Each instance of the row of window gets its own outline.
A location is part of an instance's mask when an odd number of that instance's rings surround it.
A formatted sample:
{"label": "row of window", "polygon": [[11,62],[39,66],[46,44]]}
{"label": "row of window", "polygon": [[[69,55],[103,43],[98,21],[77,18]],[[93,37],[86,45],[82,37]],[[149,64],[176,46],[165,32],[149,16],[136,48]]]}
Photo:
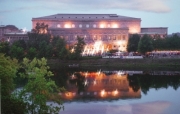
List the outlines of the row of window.
{"label": "row of window", "polygon": [[73,24],[67,24],[69,23],[65,24],[62,24],[64,25],[58,24],[57,23],[57,28],[79,28],[77,27],[81,28],[84,27],[88,28],[92,27],[93,28],[119,28],[119,25],[115,23],[113,24],[98,24],[100,25],[94,24],[93,25],[85,24],[86,25],[81,24],[77,25]]}
{"label": "row of window", "polygon": [[109,40],[126,40],[127,39],[127,35],[72,35],[64,36],[64,35],[60,37],[62,37],[67,38],[65,39],[72,38],[77,38],[77,36],[78,36],[85,39],[95,39],[96,40],[97,39],[102,40],[100,39]]}

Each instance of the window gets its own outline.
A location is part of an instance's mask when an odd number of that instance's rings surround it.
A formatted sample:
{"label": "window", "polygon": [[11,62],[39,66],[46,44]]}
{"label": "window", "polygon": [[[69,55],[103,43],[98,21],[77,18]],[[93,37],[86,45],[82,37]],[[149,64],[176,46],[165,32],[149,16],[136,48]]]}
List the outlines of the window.
{"label": "window", "polygon": [[89,28],[89,24],[88,25],[87,23],[86,28]]}
{"label": "window", "polygon": [[57,28],[60,28],[62,26],[59,24],[57,24]]}
{"label": "window", "polygon": [[94,40],[97,40],[97,36],[95,34],[94,36]]}
{"label": "window", "polygon": [[127,39],[126,38],[125,34],[124,36],[123,34],[123,40]]}
{"label": "window", "polygon": [[75,26],[76,25],[72,24],[72,28],[75,28]]}
{"label": "window", "polygon": [[96,24],[94,24],[93,27],[96,28]]}
{"label": "window", "polygon": [[113,40],[116,40],[116,36],[115,37],[114,35]]}
{"label": "window", "polygon": [[82,28],[82,24],[81,25],[80,23],[79,28]]}
{"label": "window", "polygon": [[118,36],[118,40],[121,40],[121,36],[119,34]]}
{"label": "window", "polygon": [[109,27],[107,28],[110,28],[110,24],[106,25]]}

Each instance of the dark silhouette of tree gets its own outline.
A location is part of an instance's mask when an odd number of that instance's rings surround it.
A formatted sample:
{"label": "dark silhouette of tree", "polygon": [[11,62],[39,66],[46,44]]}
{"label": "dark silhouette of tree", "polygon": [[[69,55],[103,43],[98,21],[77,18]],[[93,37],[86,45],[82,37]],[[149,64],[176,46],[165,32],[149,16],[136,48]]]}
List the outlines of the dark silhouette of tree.
{"label": "dark silhouette of tree", "polygon": [[153,49],[152,38],[148,35],[144,35],[140,40],[138,46],[138,51],[143,54],[145,54],[147,52],[153,51]]}
{"label": "dark silhouette of tree", "polygon": [[132,35],[131,35],[128,41],[127,50],[129,52],[137,52],[138,48],[138,44],[140,40],[140,36],[138,34],[134,34]]}

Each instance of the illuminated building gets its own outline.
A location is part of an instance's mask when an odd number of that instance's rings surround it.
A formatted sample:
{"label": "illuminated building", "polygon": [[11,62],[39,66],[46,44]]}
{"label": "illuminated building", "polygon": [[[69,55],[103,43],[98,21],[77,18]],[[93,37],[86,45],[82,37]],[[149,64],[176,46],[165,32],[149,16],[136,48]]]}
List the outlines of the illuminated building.
{"label": "illuminated building", "polygon": [[[86,44],[87,44],[83,53],[86,54],[103,53],[101,52],[107,51],[111,49],[116,49],[120,51],[126,51],[129,35],[130,34],[144,34],[149,33],[147,34],[151,33],[142,29],[141,28],[141,19],[137,18],[122,16],[115,14],[54,14],[56,15],[44,16],[45,17],[32,18],[32,27],[35,28],[37,22],[38,23],[44,23],[48,25],[49,32],[54,35],[64,37],[68,44],[73,44],[76,42],[77,36],[84,38]],[[164,32],[167,36],[167,32],[166,33]],[[151,29],[150,27],[148,30]],[[157,33],[158,35],[158,30]],[[167,31],[167,27],[166,30]]]}
{"label": "illuminated building", "polygon": [[109,49],[118,49],[121,51],[126,51],[127,42],[128,40],[129,34],[138,33],[140,33],[140,26],[141,20],[140,18],[136,18],[121,16],[114,14],[57,14],[55,15],[47,16],[43,17],[35,18],[32,19],[32,25],[34,29],[36,25],[36,23],[40,23],[45,22],[43,23],[48,24],[49,32],[54,35],[64,37],[69,44],[73,44],[76,40],[77,36],[83,37],[86,43],[87,44],[88,44],[86,48],[89,48],[90,51],[92,47],[93,44],[94,46],[95,42],[100,42],[95,45],[99,45],[99,48],[106,50]]}

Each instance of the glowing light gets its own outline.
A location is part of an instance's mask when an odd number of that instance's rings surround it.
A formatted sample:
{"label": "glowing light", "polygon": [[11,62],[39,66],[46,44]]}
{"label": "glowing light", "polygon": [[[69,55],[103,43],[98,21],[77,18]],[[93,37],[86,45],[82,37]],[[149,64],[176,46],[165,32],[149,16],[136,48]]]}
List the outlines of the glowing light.
{"label": "glowing light", "polygon": [[95,86],[97,84],[96,80],[94,80],[93,83]]}
{"label": "glowing light", "polygon": [[105,24],[100,24],[100,28],[105,28]]}
{"label": "glowing light", "polygon": [[105,92],[104,88],[100,93],[101,97],[104,97],[106,92]]}
{"label": "glowing light", "polygon": [[71,53],[75,52],[74,51],[74,46],[71,50]]}
{"label": "glowing light", "polygon": [[125,73],[122,71],[118,71],[118,73],[117,74],[121,76]]}
{"label": "glowing light", "polygon": [[22,29],[23,33],[26,33],[27,31],[26,27],[25,27]]}
{"label": "glowing light", "polygon": [[98,77],[101,73],[101,68],[97,73]]}
{"label": "glowing light", "polygon": [[117,24],[113,24],[112,27],[113,28],[118,28],[118,25]]}
{"label": "glowing light", "polygon": [[86,78],[88,76],[88,72],[86,72],[85,75]]}
{"label": "glowing light", "polygon": [[101,54],[103,53],[105,49],[104,50],[104,46],[102,42],[103,41],[98,40],[100,41],[96,41],[93,45],[89,46],[85,46],[85,47],[83,51],[82,56],[88,55],[92,55]]}
{"label": "glowing light", "polygon": [[75,79],[75,75],[74,74],[70,77],[73,79]]}
{"label": "glowing light", "polygon": [[89,81],[85,80],[84,85],[85,86],[89,83],[87,82]]}
{"label": "glowing light", "polygon": [[116,96],[118,94],[118,90],[116,89],[117,90],[113,91],[113,95]]}
{"label": "glowing light", "polygon": [[64,28],[71,28],[71,25],[70,24],[66,24],[65,23]]}

